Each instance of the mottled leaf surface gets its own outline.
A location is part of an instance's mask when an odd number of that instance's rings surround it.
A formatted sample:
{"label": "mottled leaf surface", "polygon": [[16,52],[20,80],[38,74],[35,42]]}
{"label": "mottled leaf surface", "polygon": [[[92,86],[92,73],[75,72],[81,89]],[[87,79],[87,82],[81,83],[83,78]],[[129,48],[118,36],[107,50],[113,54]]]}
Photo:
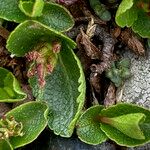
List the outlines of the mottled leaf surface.
{"label": "mottled leaf surface", "polygon": [[94,145],[99,144],[105,141],[106,141],[107,137],[104,132],[100,129],[100,123],[99,118],[98,118],[100,113],[103,108],[103,106],[97,105],[92,107],[87,110],[82,114],[77,122],[76,127],[77,125],[77,134],[80,140],[81,139],[83,142]]}
{"label": "mottled leaf surface", "polygon": [[58,134],[65,137],[69,137],[72,134],[76,121],[78,118],[83,106],[85,97],[85,88],[86,90],[84,75],[82,70],[81,65],[78,59],[68,45],[64,45],[61,51],[58,55],[58,58],[56,66],[51,74],[46,76],[46,84],[44,89],[42,91],[39,87],[36,78],[31,78],[30,80],[30,84],[33,90],[34,95],[37,99],[38,100],[46,101],[50,108],[48,126],[49,124],[50,129],[54,130],[54,133],[58,135]]}
{"label": "mottled leaf surface", "polygon": [[73,18],[68,10],[66,9],[62,6],[57,4],[51,3],[45,3],[44,10],[43,8],[42,16],[40,17],[36,17],[38,18],[34,19],[42,23],[43,24],[48,26],[56,30],[61,32],[66,31],[72,28],[74,24],[74,22]]}

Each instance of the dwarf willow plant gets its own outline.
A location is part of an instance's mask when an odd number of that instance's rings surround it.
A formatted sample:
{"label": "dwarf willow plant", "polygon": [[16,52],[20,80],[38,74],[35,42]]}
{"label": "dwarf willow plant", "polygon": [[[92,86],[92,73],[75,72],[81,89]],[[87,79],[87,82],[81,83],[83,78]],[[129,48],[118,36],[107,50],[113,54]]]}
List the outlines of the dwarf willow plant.
{"label": "dwarf willow plant", "polygon": [[[24,133],[22,137],[18,136],[14,138],[10,138],[9,140],[3,140],[2,145],[8,144],[8,148],[16,148],[32,142],[37,137],[47,124],[55,133],[65,137],[70,137],[73,131],[77,119],[84,104],[85,92],[85,81],[80,62],[72,50],[76,45],[74,41],[65,36],[62,32],[69,30],[74,24],[73,18],[65,8],[55,3],[45,2],[42,0],[6,0],[4,1],[0,0],[0,18],[9,21],[15,22],[19,24],[10,35],[8,38],[6,46],[8,50],[15,56],[20,57],[26,57],[30,64],[28,71],[29,82],[37,101],[42,101],[40,102],[33,102],[30,104],[21,105],[8,113],[12,114],[16,121],[22,122],[23,127],[22,132]],[[19,90],[14,76],[10,72],[5,69],[1,68],[1,76],[4,80],[0,85],[2,93],[0,99],[4,102],[13,102],[25,99],[27,95],[20,90]],[[47,103],[49,110],[46,119],[45,114],[47,108],[45,102]],[[28,116],[22,119],[21,112]],[[43,107],[36,109],[37,105]],[[33,108],[27,107],[33,104]],[[27,128],[33,128],[30,130]],[[36,117],[35,111],[37,113]],[[34,123],[36,123],[37,127]]]}
{"label": "dwarf willow plant", "polygon": [[[27,76],[29,77],[29,83],[32,89],[33,94],[37,100],[35,101],[26,103],[19,106],[6,113],[0,120],[0,149],[12,150],[30,143],[37,138],[47,125],[56,134],[65,137],[71,137],[77,121],[77,132],[80,139],[91,144],[97,144],[102,142],[109,138],[121,145],[133,146],[143,144],[149,141],[150,138],[148,125],[150,121],[149,116],[149,110],[135,106],[124,104],[106,109],[101,106],[96,106],[89,109],[78,119],[81,113],[84,103],[86,86],[83,71],[80,62],[72,50],[76,45],[74,41],[65,36],[62,32],[69,30],[74,24],[72,17],[68,11],[63,7],[54,3],[46,2],[42,0],[0,0],[0,18],[9,21],[18,23],[18,25],[9,35],[6,46],[10,53],[17,57],[25,57],[29,64]],[[0,77],[2,80],[0,83],[0,102],[14,102],[23,100],[28,96],[22,90],[20,84],[11,72],[3,68],[0,68]],[[131,129],[138,131],[132,134]],[[132,119],[131,124],[128,123],[129,119]],[[109,113],[111,109],[113,113]],[[93,141],[93,136],[95,137]]]}

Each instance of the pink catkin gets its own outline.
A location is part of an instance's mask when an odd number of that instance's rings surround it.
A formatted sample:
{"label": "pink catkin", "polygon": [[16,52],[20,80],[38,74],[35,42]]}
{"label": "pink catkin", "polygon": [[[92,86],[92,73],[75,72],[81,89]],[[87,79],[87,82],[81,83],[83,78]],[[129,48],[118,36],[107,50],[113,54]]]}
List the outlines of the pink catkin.
{"label": "pink catkin", "polygon": [[61,48],[61,44],[58,42],[54,42],[52,45],[52,51],[55,53],[59,53]]}
{"label": "pink catkin", "polygon": [[28,69],[27,76],[28,77],[33,77],[36,73],[36,69],[34,65],[29,71]]}
{"label": "pink catkin", "polygon": [[26,57],[29,62],[34,61],[38,58],[42,56],[41,55],[40,53],[36,51],[32,51],[32,52],[27,53]]}
{"label": "pink catkin", "polygon": [[51,64],[47,64],[47,73],[52,73],[53,69],[53,66]]}
{"label": "pink catkin", "polygon": [[38,81],[40,86],[40,87],[44,87],[45,85],[45,73],[44,69],[45,69],[43,64],[37,64],[37,68],[36,66],[37,70]]}

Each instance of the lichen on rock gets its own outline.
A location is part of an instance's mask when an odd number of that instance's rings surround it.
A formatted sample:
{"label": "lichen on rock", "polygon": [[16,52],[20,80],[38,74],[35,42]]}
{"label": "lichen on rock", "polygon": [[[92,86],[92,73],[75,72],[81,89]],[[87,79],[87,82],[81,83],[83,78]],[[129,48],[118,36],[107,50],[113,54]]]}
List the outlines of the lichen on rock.
{"label": "lichen on rock", "polygon": [[134,54],[129,51],[126,51],[123,55],[124,58],[129,58],[131,61],[131,65],[130,67],[132,76],[131,74],[131,77],[127,80],[126,80],[125,84],[117,90],[117,102],[125,102],[129,103],[138,104],[139,106],[143,106],[147,108],[150,108],[150,49],[148,50],[147,51],[147,55],[144,57],[138,56]]}

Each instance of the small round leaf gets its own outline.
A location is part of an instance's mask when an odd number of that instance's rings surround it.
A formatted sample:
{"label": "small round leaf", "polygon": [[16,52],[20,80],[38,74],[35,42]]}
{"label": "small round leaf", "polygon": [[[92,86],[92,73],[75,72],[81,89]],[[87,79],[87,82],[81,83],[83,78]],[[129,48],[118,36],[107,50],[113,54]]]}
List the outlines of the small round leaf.
{"label": "small round leaf", "polygon": [[100,113],[103,108],[103,106],[102,106],[96,105],[98,106],[94,106],[85,111],[81,116],[78,121],[76,125],[77,125],[77,134],[78,136],[83,142],[94,145],[99,144],[105,141],[106,141],[107,137],[104,132],[100,129],[100,120],[99,122],[98,117]]}

